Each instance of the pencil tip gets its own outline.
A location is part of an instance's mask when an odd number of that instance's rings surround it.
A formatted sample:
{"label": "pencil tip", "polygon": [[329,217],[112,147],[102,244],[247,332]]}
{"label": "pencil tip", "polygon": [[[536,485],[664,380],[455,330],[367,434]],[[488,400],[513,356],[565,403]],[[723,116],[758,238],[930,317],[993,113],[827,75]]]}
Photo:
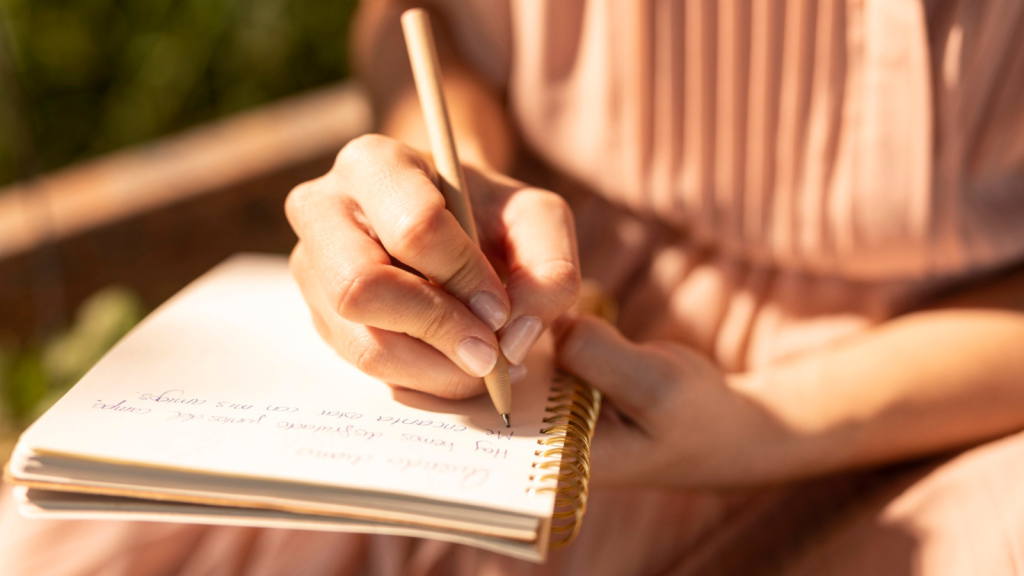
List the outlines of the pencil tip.
{"label": "pencil tip", "polygon": [[506,427],[510,427],[510,414],[506,413],[501,414],[501,415],[506,425]]}

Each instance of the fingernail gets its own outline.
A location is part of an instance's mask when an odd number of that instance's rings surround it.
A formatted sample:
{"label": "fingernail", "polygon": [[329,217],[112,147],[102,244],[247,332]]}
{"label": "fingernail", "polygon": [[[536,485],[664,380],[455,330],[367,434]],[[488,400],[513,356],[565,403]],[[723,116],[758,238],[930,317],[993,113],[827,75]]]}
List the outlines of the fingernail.
{"label": "fingernail", "polygon": [[513,384],[517,383],[521,381],[526,377],[527,373],[527,369],[525,365],[518,365],[512,364],[508,366],[509,370],[510,379]]}
{"label": "fingernail", "polygon": [[483,377],[490,373],[497,361],[497,351],[486,343],[479,339],[470,337],[463,341],[459,346],[457,350],[457,354],[472,376]]}
{"label": "fingernail", "polygon": [[480,291],[470,298],[469,306],[476,316],[482,320],[490,326],[492,330],[497,330],[503,326],[508,318],[508,313],[500,300],[492,294],[484,291]]}
{"label": "fingernail", "polygon": [[543,326],[539,318],[531,316],[522,316],[513,321],[505,331],[501,338],[500,345],[508,361],[513,364],[521,364],[527,353],[540,336]]}

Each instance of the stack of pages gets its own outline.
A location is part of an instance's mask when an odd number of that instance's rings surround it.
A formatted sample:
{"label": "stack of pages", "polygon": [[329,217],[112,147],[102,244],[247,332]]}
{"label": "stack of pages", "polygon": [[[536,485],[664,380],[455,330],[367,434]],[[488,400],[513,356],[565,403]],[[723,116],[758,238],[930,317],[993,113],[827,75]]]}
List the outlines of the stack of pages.
{"label": "stack of pages", "polygon": [[486,395],[467,401],[447,401],[414,391],[396,390],[348,365],[319,337],[283,257],[238,256],[217,267],[148,317],[21,437],[7,470],[7,479],[17,485],[21,512],[32,517],[143,520],[360,532],[425,537],[470,545],[537,562],[546,557],[553,519],[578,524],[585,492],[586,456],[578,448],[589,443],[589,434],[566,449],[565,437],[592,425],[597,401],[585,388],[560,389],[552,384],[551,361],[543,344],[528,361],[530,378],[514,387],[513,428],[506,428]]}

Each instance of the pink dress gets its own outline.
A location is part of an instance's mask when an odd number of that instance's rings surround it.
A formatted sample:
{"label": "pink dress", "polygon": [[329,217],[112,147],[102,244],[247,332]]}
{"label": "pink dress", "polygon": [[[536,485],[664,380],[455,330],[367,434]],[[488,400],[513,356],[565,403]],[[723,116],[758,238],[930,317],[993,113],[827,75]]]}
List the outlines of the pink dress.
{"label": "pink dress", "polygon": [[[951,284],[1024,262],[1024,3],[1017,0],[721,0],[509,0],[436,1],[464,58],[504,92],[523,139],[542,160],[562,174],[545,183],[567,194],[577,212],[585,275],[600,279],[622,302],[621,328],[634,339],[672,339],[699,348],[728,371],[754,370],[856,334],[918,305],[926,297]],[[187,525],[22,520],[6,500],[0,513],[0,574],[21,576],[449,574],[963,574],[1020,574],[1024,569],[1024,436],[1011,436],[946,459],[778,488],[728,494],[646,490],[594,491],[581,538],[540,567],[455,545],[401,538]]]}

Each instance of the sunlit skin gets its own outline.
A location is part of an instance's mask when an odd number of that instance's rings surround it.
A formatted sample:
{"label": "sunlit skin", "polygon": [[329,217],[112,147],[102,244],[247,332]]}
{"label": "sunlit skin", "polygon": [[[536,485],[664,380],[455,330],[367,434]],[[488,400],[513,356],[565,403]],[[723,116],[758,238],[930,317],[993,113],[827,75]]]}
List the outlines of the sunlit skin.
{"label": "sunlit skin", "polygon": [[[419,110],[397,21],[366,10],[356,28],[356,64],[376,103],[382,135],[359,139],[345,148],[329,175],[298,187],[288,200],[288,215],[300,239],[291,264],[323,337],[344,357],[384,380],[449,398],[481,394],[483,384],[457,350],[470,337],[495,350],[499,342],[487,320],[470,308],[470,299],[481,291],[494,295],[502,308],[490,319],[536,317],[556,334],[558,364],[604,391],[608,403],[593,446],[594,482],[599,485],[654,485],[678,487],[759,485],[892,462],[974,444],[1024,427],[1024,271],[968,286],[925,309],[906,314],[830,346],[748,373],[725,373],[684,342],[630,342],[613,327],[597,319],[565,315],[578,290],[579,272],[572,216],[560,197],[504,177],[516,148],[500,98],[444,47],[444,31],[438,31],[446,92],[485,249],[478,252],[440,207],[440,194],[433,186]],[[444,291],[392,263],[396,259],[436,282]],[[366,278],[351,288],[356,273]],[[506,288],[499,278],[509,273]]]}

